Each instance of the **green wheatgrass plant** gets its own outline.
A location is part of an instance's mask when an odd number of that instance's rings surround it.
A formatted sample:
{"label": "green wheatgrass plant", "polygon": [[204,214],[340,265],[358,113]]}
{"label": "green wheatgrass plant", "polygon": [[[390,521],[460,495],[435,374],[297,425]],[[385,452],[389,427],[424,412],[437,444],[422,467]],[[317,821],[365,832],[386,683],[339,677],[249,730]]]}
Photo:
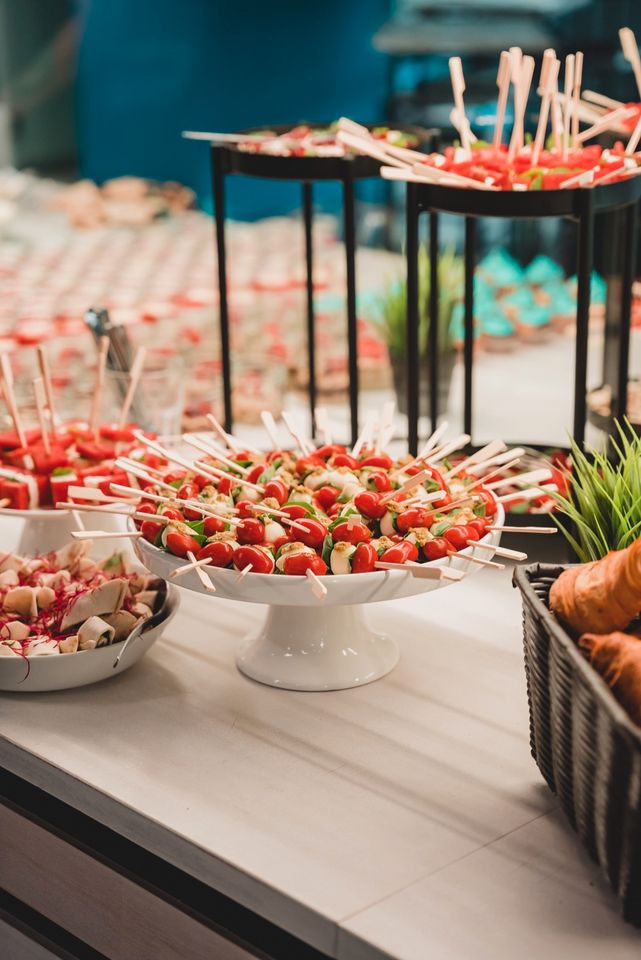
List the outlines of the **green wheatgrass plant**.
{"label": "green wheatgrass plant", "polygon": [[641,441],[626,419],[623,425],[615,421],[617,437],[611,440],[614,456],[610,458],[599,452],[584,453],[576,443],[571,443],[571,456],[572,472],[569,496],[554,494],[559,514],[553,518],[582,562],[600,559],[610,551],[625,548],[641,535]]}
{"label": "green wheatgrass plant", "polygon": [[[450,330],[450,323],[453,306],[461,295],[464,274],[463,259],[451,251],[446,251],[439,255],[438,271],[439,281],[439,291],[438,334],[439,350],[444,353],[453,350],[453,342]],[[406,348],[406,325],[407,305],[406,282],[404,278],[391,281],[378,299],[378,309],[382,322],[383,329],[390,353],[394,357],[404,357]],[[421,355],[425,356],[427,352],[429,321],[428,301],[430,286],[430,258],[422,245],[419,250],[419,334]]]}

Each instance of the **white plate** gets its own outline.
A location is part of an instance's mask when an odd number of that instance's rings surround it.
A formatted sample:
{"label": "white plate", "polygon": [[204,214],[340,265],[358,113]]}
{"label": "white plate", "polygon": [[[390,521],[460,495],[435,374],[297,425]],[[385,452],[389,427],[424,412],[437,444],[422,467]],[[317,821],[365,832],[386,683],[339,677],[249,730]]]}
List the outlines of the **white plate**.
{"label": "white plate", "polygon": [[139,661],[147,652],[176,614],[179,604],[178,590],[168,584],[169,592],[167,614],[163,621],[142,634],[130,644],[116,670],[112,666],[125,641],[91,650],[73,653],[31,657],[28,661],[21,657],[0,657],[0,690],[18,693],[28,693],[61,690],[87,685],[119,675]]}

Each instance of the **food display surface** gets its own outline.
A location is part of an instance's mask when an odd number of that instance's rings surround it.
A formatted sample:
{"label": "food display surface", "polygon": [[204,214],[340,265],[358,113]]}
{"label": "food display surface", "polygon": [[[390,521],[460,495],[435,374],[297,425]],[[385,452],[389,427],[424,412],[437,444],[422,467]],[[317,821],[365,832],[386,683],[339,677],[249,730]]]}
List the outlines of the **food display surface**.
{"label": "food display surface", "polygon": [[[639,933],[622,922],[613,896],[565,823],[529,753],[520,602],[507,571],[486,571],[452,589],[370,609],[380,629],[400,631],[403,656],[395,672],[376,684],[341,693],[296,694],[248,683],[233,667],[239,631],[259,626],[260,607],[220,600],[213,618],[211,600],[191,592],[164,636],[138,666],[108,683],[63,694],[29,696],[0,695],[0,762],[8,771],[101,824],[205,885],[213,903],[219,893],[299,939],[286,955],[349,960],[425,960],[427,943],[435,957],[462,960],[510,960],[522,954],[534,960],[563,955],[570,960],[602,960],[604,945],[615,960],[637,960]],[[96,939],[108,899],[92,900],[92,934]],[[233,911],[221,907],[220,922],[230,924]]]}

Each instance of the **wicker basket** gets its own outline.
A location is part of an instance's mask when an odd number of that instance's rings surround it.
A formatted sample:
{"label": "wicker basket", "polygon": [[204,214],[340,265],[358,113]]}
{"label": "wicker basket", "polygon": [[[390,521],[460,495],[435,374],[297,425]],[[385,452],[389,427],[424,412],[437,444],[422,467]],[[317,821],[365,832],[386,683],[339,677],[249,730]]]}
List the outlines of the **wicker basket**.
{"label": "wicker basket", "polygon": [[624,919],[641,927],[641,729],[633,724],[596,671],[589,664],[549,610],[548,603],[550,587],[566,567],[547,564],[536,564],[515,569],[514,583],[522,592],[524,619],[524,653],[530,716],[530,737],[532,754],[549,786],[558,797],[567,816],[590,854],[598,863],[621,901]]}

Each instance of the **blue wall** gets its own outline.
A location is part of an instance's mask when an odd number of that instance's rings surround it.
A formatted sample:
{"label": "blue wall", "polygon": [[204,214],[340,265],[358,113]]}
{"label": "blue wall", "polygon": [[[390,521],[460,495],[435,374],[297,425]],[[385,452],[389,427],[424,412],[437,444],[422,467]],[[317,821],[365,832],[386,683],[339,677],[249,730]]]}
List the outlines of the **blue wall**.
{"label": "blue wall", "polygon": [[[180,139],[181,129],[227,130],[304,119],[331,120],[344,113],[362,121],[375,121],[383,115],[386,86],[386,58],[372,50],[371,35],[388,16],[389,0],[239,0],[235,3],[224,0],[83,0],[78,83],[78,131],[81,173],[98,181],[125,173],[161,179],[177,179],[197,189],[201,205],[210,208],[210,194],[207,146]],[[298,205],[299,191],[295,186],[236,179],[229,188],[229,216],[248,219],[289,211]],[[332,207],[338,200],[337,188],[330,186],[322,194],[323,205]]]}

